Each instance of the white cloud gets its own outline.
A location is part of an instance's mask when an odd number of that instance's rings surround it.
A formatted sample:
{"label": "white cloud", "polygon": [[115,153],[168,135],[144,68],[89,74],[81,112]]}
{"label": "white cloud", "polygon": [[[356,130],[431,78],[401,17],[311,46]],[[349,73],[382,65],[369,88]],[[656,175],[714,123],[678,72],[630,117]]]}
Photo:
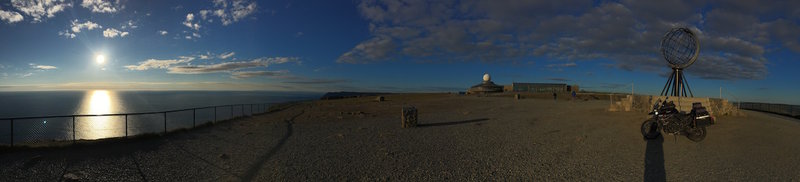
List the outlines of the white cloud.
{"label": "white cloud", "polygon": [[271,58],[261,58],[255,59],[251,61],[233,62],[225,62],[216,64],[204,65],[195,65],[177,66],[168,68],[168,73],[177,74],[203,74],[208,73],[227,72],[236,71],[242,69],[260,67],[267,67],[273,64],[282,64],[290,62],[297,62],[299,59],[292,57],[275,57]]}
{"label": "white cloud", "polygon": [[137,26],[133,21],[134,20],[129,20],[129,21],[125,23],[125,24],[121,26],[121,29],[134,29],[138,28],[138,24]]}
{"label": "white cloud", "polygon": [[29,72],[30,73],[22,74],[21,73],[20,78],[23,78],[28,77],[33,75],[33,73]]}
{"label": "white cloud", "polygon": [[149,59],[145,61],[141,62],[140,61],[138,65],[130,65],[124,66],[126,69],[131,70],[140,70],[138,71],[153,69],[166,69],[175,64],[187,63],[195,59],[194,57],[183,57],[183,56],[178,59],[159,60],[157,59]]}
{"label": "white cloud", "polygon": [[204,54],[197,55],[199,59],[201,59],[205,60],[210,59],[214,57],[213,54],[209,53],[211,52],[207,52]]}
{"label": "white cloud", "polygon": [[196,33],[193,32],[192,35],[194,37],[199,38],[202,36],[200,34]]}
{"label": "white cloud", "polygon": [[112,13],[117,12],[118,8],[113,5],[110,1],[98,0],[84,0],[81,4],[82,7],[89,9],[93,12],[98,13]]}
{"label": "white cloud", "polygon": [[118,36],[120,37],[124,37],[129,34],[129,32],[125,32],[117,30],[118,29],[111,28],[107,28],[107,29],[103,31],[103,36],[107,38],[114,38]]}
{"label": "white cloud", "polygon": [[74,38],[76,37],[76,33],[78,33],[85,29],[88,30],[98,29],[102,28],[102,26],[93,22],[89,21],[88,20],[83,23],[81,23],[76,19],[71,21],[71,25],[69,30],[59,31],[58,34],[67,38]]}
{"label": "white cloud", "polygon": [[[221,0],[215,0],[214,2],[216,10],[213,11],[213,14],[218,17],[219,17],[223,25],[228,25],[243,19],[257,11],[257,6],[255,2],[249,2],[242,0],[235,0],[231,1]],[[232,6],[227,6],[230,4]]]}
{"label": "white cloud", "polygon": [[33,68],[43,70],[47,70],[56,69],[58,68],[54,66],[44,65],[36,65],[31,68]]}
{"label": "white cloud", "polygon": [[33,63],[29,63],[29,65],[30,65],[32,69],[43,70],[48,70],[57,69],[57,67],[48,65],[38,65]]}
{"label": "white cloud", "polygon": [[207,19],[207,15],[212,12],[210,11],[212,10],[202,10],[198,12],[200,13],[198,14],[200,14],[202,19],[205,20]]}
{"label": "white cloud", "polygon": [[165,35],[169,33],[165,30],[159,30],[161,31],[156,31],[161,35]]}
{"label": "white cloud", "polygon": [[360,43],[355,47],[349,51],[341,55],[337,60],[337,62],[342,63],[367,63],[371,61],[382,60],[388,59],[394,55],[397,46],[393,39],[389,37],[383,36],[379,36]]}
{"label": "white cloud", "polygon": [[13,23],[18,22],[23,20],[24,18],[20,13],[12,11],[8,11],[0,10],[0,20],[6,21],[8,23]]}
{"label": "white cloud", "polygon": [[286,70],[281,70],[277,71],[236,71],[231,73],[231,78],[238,79],[248,78],[252,77],[261,76],[279,76],[287,74],[290,71]]}
{"label": "white cloud", "polygon": [[186,15],[186,18],[184,22],[182,22],[182,24],[194,30],[200,30],[198,29],[202,26],[198,24],[200,23],[193,23],[194,18],[194,14],[190,13]]}
{"label": "white cloud", "polygon": [[75,38],[76,36],[76,34],[72,33],[68,30],[64,30],[66,31],[59,31],[59,33],[58,34],[67,38]]}
{"label": "white cloud", "polygon": [[576,63],[572,62],[568,63],[558,64],[549,64],[545,66],[549,68],[553,68],[560,67],[558,68],[565,67],[576,67],[577,65]]}
{"label": "white cloud", "polygon": [[71,22],[71,29],[73,33],[77,33],[81,32],[82,29],[92,30],[96,28],[101,28],[103,27],[93,22],[89,21],[88,20],[83,23],[78,23],[80,22],[76,19]]}
{"label": "white cloud", "polygon": [[13,7],[27,15],[32,17],[34,22],[41,22],[45,18],[50,18],[54,17],[56,13],[63,11],[66,7],[70,7],[72,6],[71,2],[65,2],[65,0],[12,0],[11,3]]}
{"label": "white cloud", "polygon": [[235,55],[235,52],[231,52],[227,53],[224,53],[219,55],[218,58],[223,59],[227,59]]}

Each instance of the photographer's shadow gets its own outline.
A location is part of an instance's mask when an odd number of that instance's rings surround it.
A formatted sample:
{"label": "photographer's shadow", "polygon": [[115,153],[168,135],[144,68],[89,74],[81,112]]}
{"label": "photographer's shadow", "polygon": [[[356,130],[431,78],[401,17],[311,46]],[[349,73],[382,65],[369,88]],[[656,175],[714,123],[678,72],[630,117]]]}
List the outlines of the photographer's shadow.
{"label": "photographer's shadow", "polygon": [[645,167],[644,176],[644,181],[666,181],[665,167],[664,165],[663,136],[659,135],[657,138],[653,139],[647,140],[646,152],[644,162]]}

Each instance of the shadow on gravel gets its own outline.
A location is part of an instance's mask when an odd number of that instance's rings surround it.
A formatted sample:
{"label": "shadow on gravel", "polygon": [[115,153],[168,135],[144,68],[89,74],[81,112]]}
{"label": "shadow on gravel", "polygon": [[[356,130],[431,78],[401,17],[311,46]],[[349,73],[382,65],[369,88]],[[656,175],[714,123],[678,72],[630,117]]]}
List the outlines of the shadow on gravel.
{"label": "shadow on gravel", "polygon": [[437,123],[422,124],[418,124],[417,127],[423,127],[442,126],[455,125],[472,123],[476,122],[480,122],[489,120],[489,118],[479,118],[481,119],[476,119],[460,121],[447,122]]}
{"label": "shadow on gravel", "polygon": [[292,135],[293,131],[293,123],[295,119],[304,113],[304,110],[298,114],[294,116],[290,119],[284,121],[287,123],[286,128],[287,126],[287,131],[285,135],[280,139],[278,144],[272,148],[263,156],[259,157],[258,161],[249,167],[247,171],[242,177],[242,181],[253,181],[253,178],[257,176],[259,171],[262,167],[264,163],[274,155],[286,142],[288,138]]}
{"label": "shadow on gravel", "polygon": [[664,162],[663,141],[664,141],[663,136],[660,136],[655,139],[647,140],[645,159],[644,163],[645,165],[644,177],[644,181],[666,181],[666,178]]}

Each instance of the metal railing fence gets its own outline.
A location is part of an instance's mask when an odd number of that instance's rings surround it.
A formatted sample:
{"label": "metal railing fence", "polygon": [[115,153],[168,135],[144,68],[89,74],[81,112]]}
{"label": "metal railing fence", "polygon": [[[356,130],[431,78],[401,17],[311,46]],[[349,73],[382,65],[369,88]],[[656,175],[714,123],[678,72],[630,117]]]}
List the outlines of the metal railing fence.
{"label": "metal railing fence", "polygon": [[[76,135],[80,132],[88,133],[112,130],[116,128],[111,128],[95,129],[99,131],[80,131],[76,130],[76,119],[96,117],[117,117],[124,121],[124,137],[133,136],[148,133],[159,133],[152,131],[144,131],[137,134],[129,135],[130,129],[137,129],[129,125],[129,117],[144,116],[150,115],[150,119],[159,114],[163,120],[152,120],[142,124],[152,124],[158,122],[163,122],[163,133],[169,132],[168,123],[168,114],[187,112],[191,111],[191,127],[187,126],[183,127],[182,126],[174,127],[170,130],[193,128],[198,125],[198,110],[211,110],[213,107],[213,119],[200,120],[201,124],[220,121],[258,114],[267,112],[270,103],[261,103],[259,104],[239,104],[221,105],[162,111],[129,113],[107,114],[88,114],[66,115],[37,116],[27,117],[0,118],[0,125],[3,125],[2,121],[8,122],[8,129],[4,130],[0,126],[0,133],[4,131],[9,131],[4,135],[0,134],[0,143],[7,137],[8,144],[12,147],[17,143],[22,142],[31,142],[44,141],[40,139],[47,134],[47,128],[43,126],[37,127],[34,125],[47,125],[49,121],[45,120],[41,124],[29,120],[61,118],[61,122],[56,121],[51,130],[71,134],[71,137],[57,136],[60,134],[52,134],[50,137],[52,141],[63,141],[72,139],[73,143],[79,139]],[[20,130],[20,124],[26,125],[29,130],[28,134],[33,133],[33,140],[20,139],[20,133],[14,130]],[[85,137],[80,138],[97,139],[123,137],[111,134],[99,137]],[[220,118],[219,113],[229,108],[228,118]],[[234,115],[236,110],[238,110],[238,115]],[[101,122],[114,122],[105,120]],[[178,120],[173,122],[178,125]],[[245,112],[249,110],[249,115]],[[148,128],[143,126],[144,130]],[[17,128],[14,127],[17,123]]]}
{"label": "metal railing fence", "polygon": [[737,104],[739,104],[741,109],[753,110],[758,111],[767,112],[784,115],[795,117],[800,117],[800,106],[796,105],[780,104],[760,103],[746,102],[741,102]]}

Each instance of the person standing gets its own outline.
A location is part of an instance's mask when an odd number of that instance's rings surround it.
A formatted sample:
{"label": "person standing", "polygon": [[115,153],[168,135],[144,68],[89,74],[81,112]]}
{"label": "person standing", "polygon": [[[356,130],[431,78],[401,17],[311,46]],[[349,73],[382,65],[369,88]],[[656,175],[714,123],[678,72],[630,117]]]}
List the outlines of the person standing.
{"label": "person standing", "polygon": [[557,94],[558,93],[554,92],[553,93],[554,102],[558,101],[557,100]]}
{"label": "person standing", "polygon": [[572,100],[576,100],[577,96],[575,91],[574,90],[571,92],[572,98]]}

